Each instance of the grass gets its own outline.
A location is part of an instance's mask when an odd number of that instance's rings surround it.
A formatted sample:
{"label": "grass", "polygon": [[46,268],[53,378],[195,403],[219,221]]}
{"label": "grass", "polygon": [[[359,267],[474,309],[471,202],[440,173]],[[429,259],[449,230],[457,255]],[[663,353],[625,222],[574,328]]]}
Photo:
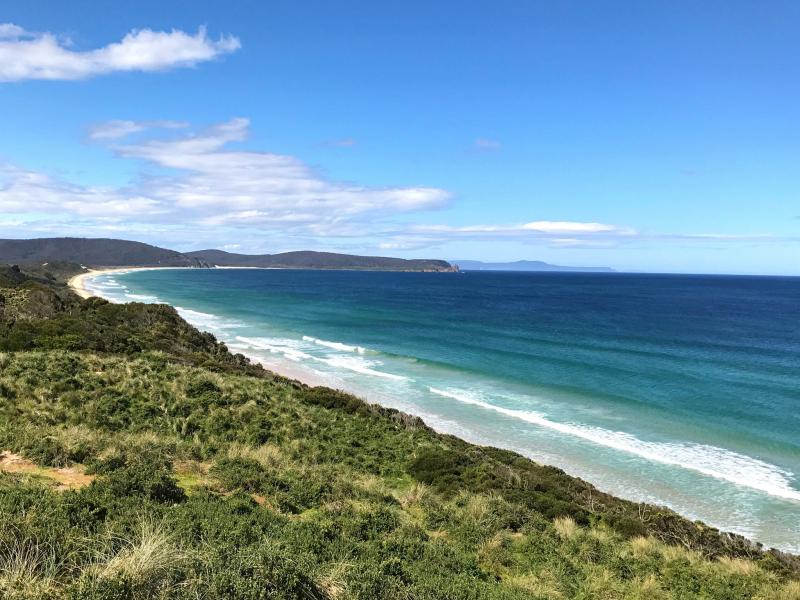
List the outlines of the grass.
{"label": "grass", "polygon": [[[503,450],[479,447],[432,431],[416,418],[368,404],[341,392],[303,386],[244,363],[165,309],[108,307],[98,302],[74,303],[68,299],[57,316],[0,326],[0,378],[0,447],[17,455],[24,470],[0,474],[0,597],[67,599],[166,598],[445,599],[611,598],[800,599],[797,564],[793,557],[761,550],[745,540],[691,522],[666,509],[635,504],[604,494],[586,483]],[[56,489],[54,476],[65,467],[88,478],[79,485]],[[64,347],[64,332],[73,330],[75,346]]]}
{"label": "grass", "polygon": [[168,533],[162,525],[154,523],[151,519],[144,518],[138,523],[131,537],[120,537],[112,539],[106,548],[99,555],[96,563],[87,567],[86,572],[97,579],[111,581],[122,580],[130,583],[132,588],[143,597],[157,592],[171,582],[173,574],[188,560],[188,556],[178,547],[172,534]]}
{"label": "grass", "polygon": [[55,579],[58,559],[53,548],[41,546],[32,540],[18,539],[0,545],[0,594],[5,598],[29,598],[46,597],[56,589]]}
{"label": "grass", "polygon": [[[399,597],[448,598],[620,598],[647,597],[770,598],[793,593],[790,576],[767,554],[750,557],[667,543],[654,532],[629,537],[601,512],[581,524],[585,508],[559,499],[569,497],[556,485],[562,477],[536,479],[555,486],[528,503],[517,487],[539,472],[531,462],[499,461],[490,453],[420,427],[407,428],[372,410],[321,406],[302,386],[290,389],[276,379],[216,373],[163,360],[162,354],[141,354],[134,358],[60,351],[12,353],[1,358],[0,383],[14,401],[3,406],[0,443],[23,455],[40,472],[54,472],[49,464],[83,460],[94,479],[85,487],[60,492],[22,480],[0,483],[0,508],[32,548],[53,548],[54,556],[75,555],[75,547],[94,549],[69,569],[47,567],[42,552],[6,564],[3,586],[22,595],[38,588],[58,597],[70,594],[189,597],[225,590],[232,597],[254,597],[245,582],[254,577],[272,577],[276,586],[328,598]],[[575,513],[552,517],[537,508],[550,496]],[[489,474],[500,468],[502,484],[468,486],[478,473]],[[286,557],[285,562],[266,564],[264,553]],[[446,459],[434,467],[430,462],[443,451]]]}

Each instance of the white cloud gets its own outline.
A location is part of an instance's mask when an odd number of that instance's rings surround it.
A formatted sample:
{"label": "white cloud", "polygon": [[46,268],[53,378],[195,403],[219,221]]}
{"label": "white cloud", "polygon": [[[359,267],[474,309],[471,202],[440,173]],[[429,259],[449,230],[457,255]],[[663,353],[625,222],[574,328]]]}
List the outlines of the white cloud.
{"label": "white cloud", "polygon": [[171,140],[159,139],[114,146],[115,151],[122,157],[144,160],[153,165],[181,171],[182,175],[145,182],[144,189],[148,195],[164,203],[192,213],[205,224],[234,225],[285,224],[289,226],[315,226],[345,224],[367,217],[379,218],[398,213],[438,208],[447,204],[452,196],[443,189],[419,186],[403,187],[370,187],[328,180],[294,157],[272,153],[236,150],[226,147],[231,143],[243,141],[248,135],[249,123],[247,119],[238,118],[215,126],[201,133]]}
{"label": "white cloud", "polygon": [[691,240],[705,240],[728,241],[732,240],[737,241],[762,241],[776,239],[779,237],[772,234],[731,234],[709,233],[700,233],[698,234],[690,234],[674,235],[670,237]]}
{"label": "white cloud", "polygon": [[534,221],[529,223],[511,224],[490,224],[455,227],[444,225],[422,225],[411,227],[409,232],[425,235],[447,235],[453,237],[543,237],[560,238],[566,235],[573,236],[591,236],[595,237],[605,235],[617,237],[632,236],[637,235],[636,229],[608,224],[593,222],[552,221]]}
{"label": "white cloud", "polygon": [[6,82],[37,79],[50,80],[78,80],[114,72],[137,71],[158,71],[181,67],[189,67],[237,50],[241,46],[238,38],[231,36],[222,36],[215,40],[208,37],[205,28],[201,27],[195,35],[178,30],[167,32],[144,29],[131,31],[120,41],[94,50],[80,51],[71,49],[69,42],[51,33],[31,33],[12,23],[0,24],[0,82]]}
{"label": "white cloud", "polygon": [[151,121],[114,120],[95,125],[89,128],[88,134],[88,138],[93,141],[100,141],[121,139],[133,134],[155,128],[176,129],[184,128],[188,127],[188,123],[184,122],[169,121],[165,120]]}
{"label": "white cloud", "polygon": [[11,23],[0,23],[0,40],[11,40],[18,39],[26,34],[24,29],[18,26]]}
{"label": "white cloud", "polygon": [[122,139],[131,133],[142,132],[157,126],[176,127],[181,124],[157,122],[115,121],[94,126],[89,136],[98,141],[107,141],[118,156],[143,162],[151,171],[155,169],[162,174],[146,176],[134,184],[118,187],[80,186],[53,176],[8,165],[0,165],[0,211],[7,213],[39,212],[77,217],[124,218],[140,222],[179,223],[189,227],[255,228],[296,235],[354,236],[392,216],[404,213],[435,209],[446,205],[451,199],[450,193],[442,189],[420,186],[394,187],[372,187],[331,180],[322,176],[295,157],[264,152],[238,150],[228,146],[246,139],[249,131],[249,120],[238,118],[209,128],[204,131],[175,138],[150,137],[127,143]]}
{"label": "white cloud", "polygon": [[626,228],[625,230],[614,225],[592,222],[545,221],[536,221],[523,224],[521,228],[525,230],[554,234],[572,234],[579,233],[586,234],[612,232],[621,234],[626,233],[631,234],[636,232]]}
{"label": "white cloud", "polygon": [[796,243],[797,239],[765,234],[687,233],[645,233],[628,226],[592,221],[543,220],[465,225],[425,224],[425,213],[448,206],[453,196],[444,189],[418,185],[377,187],[333,180],[314,170],[296,157],[242,148],[249,135],[249,121],[240,117],[197,132],[181,131],[187,124],[168,121],[114,121],[93,126],[88,134],[93,141],[107,144],[121,160],[135,160],[143,166],[143,175],[123,186],[78,185],[58,176],[0,163],[0,228],[16,237],[35,233],[95,235],[121,232],[168,245],[179,239],[185,245],[241,244],[244,251],[252,250],[255,243],[268,243],[270,247],[312,247],[374,249],[393,252],[438,248],[452,242],[471,241],[487,242],[498,241],[568,248],[611,248],[626,244],[647,245],[677,244]]}
{"label": "white cloud", "polygon": [[22,169],[11,165],[0,165],[0,211],[7,214],[37,212],[70,216],[103,218],[136,216],[145,217],[151,215],[162,214],[166,211],[157,200],[140,195],[133,191],[99,186],[90,187],[77,185],[40,172]]}

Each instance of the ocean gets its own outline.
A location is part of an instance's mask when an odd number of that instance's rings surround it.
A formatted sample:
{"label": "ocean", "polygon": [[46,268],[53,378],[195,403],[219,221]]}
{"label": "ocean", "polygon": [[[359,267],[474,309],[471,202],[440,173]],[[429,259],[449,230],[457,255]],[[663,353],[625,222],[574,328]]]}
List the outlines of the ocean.
{"label": "ocean", "polygon": [[465,272],[460,274],[234,269],[174,269],[101,274],[88,281],[87,288],[112,301],[166,302],[176,307],[187,320],[223,340],[233,352],[241,352],[278,371],[348,391],[422,417],[430,426],[480,444],[507,448],[590,481],[602,490],[626,498],[668,506],[684,515],[783,550],[800,552],[800,278],[618,274]]}

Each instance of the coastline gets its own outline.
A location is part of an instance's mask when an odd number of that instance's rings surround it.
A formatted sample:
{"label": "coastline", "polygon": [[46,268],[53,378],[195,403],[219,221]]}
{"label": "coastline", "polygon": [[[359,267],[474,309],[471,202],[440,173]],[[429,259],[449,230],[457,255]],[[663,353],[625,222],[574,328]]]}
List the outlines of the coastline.
{"label": "coastline", "polygon": [[[105,268],[88,269],[87,272],[81,273],[70,278],[67,283],[70,289],[83,299],[100,296],[86,286],[86,281],[101,275],[106,275],[114,273],[125,273],[137,271],[183,269],[192,268],[193,267],[111,267]],[[312,387],[327,386],[328,382],[323,377],[315,378],[300,367],[294,369],[288,364],[267,361],[262,357],[247,353],[241,353],[253,362],[258,364],[280,376],[291,379]],[[262,267],[213,267],[221,269],[262,269]]]}
{"label": "coastline", "polygon": [[[433,421],[424,415],[417,414],[426,424],[439,433],[452,435],[473,444],[499,447],[517,452],[543,465],[554,465],[563,469],[573,477],[581,477],[589,481],[593,481],[603,492],[632,501],[669,506],[679,514],[692,521],[700,519],[724,531],[732,531],[753,541],[763,541],[756,532],[740,528],[702,516],[685,507],[680,508],[664,501],[630,496],[617,490],[603,486],[595,480],[547,458],[533,456],[516,447],[470,434],[465,431],[453,430]],[[313,369],[305,368],[290,361],[276,357],[272,360],[237,348],[231,340],[231,352],[241,354],[279,376],[313,387],[323,386],[341,390],[375,404],[400,410],[409,414],[416,414],[412,410],[396,405],[380,395],[379,390],[332,383],[327,377]],[[71,288],[85,298],[97,295],[85,285],[93,278],[101,275],[146,270],[184,269],[189,267],[115,267],[104,269],[95,269],[72,278],[69,282]],[[177,307],[183,318],[202,331],[209,331],[201,322],[197,323],[197,317],[205,314]],[[786,552],[796,552],[795,547],[777,546]],[[228,344],[229,340],[219,338],[219,334],[212,331],[220,340]],[[240,267],[226,267],[234,270]],[[767,541],[768,546],[774,545]]]}
{"label": "coastline", "polygon": [[86,280],[102,274],[108,274],[122,272],[126,272],[153,270],[160,270],[190,268],[191,267],[110,267],[106,268],[93,268],[72,277],[66,283],[80,298],[85,299],[98,296],[86,287]]}

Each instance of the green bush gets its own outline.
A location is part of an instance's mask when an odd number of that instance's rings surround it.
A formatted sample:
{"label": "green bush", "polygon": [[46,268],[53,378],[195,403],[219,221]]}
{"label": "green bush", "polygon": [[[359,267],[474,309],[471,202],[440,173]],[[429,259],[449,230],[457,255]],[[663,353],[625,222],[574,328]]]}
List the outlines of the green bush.
{"label": "green bush", "polygon": [[231,491],[239,489],[251,492],[262,492],[272,481],[260,463],[253,459],[245,458],[223,458],[215,463],[209,474],[218,480],[224,489]]}

